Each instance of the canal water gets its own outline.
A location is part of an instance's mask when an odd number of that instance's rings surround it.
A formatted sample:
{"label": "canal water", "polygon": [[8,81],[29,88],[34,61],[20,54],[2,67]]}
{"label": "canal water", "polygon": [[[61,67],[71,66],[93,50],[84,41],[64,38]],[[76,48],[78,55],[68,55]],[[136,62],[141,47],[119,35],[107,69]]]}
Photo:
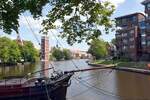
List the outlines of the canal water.
{"label": "canal water", "polygon": [[[150,100],[150,76],[141,74],[128,72],[111,70],[110,69],[100,70],[84,72],[77,73],[72,77],[71,81],[71,85],[68,89],[67,98],[67,100]],[[40,63],[36,63],[36,64],[25,65],[6,67],[0,67],[0,76],[1,80],[4,76],[19,75],[24,75],[41,69],[41,67]],[[65,71],[87,68],[91,68],[94,66],[88,66],[86,62],[86,60],[72,60],[74,61],[69,61],[51,62],[53,63],[49,65],[51,66],[55,66],[55,70],[60,70]],[[34,76],[38,76],[40,74],[38,74]]]}

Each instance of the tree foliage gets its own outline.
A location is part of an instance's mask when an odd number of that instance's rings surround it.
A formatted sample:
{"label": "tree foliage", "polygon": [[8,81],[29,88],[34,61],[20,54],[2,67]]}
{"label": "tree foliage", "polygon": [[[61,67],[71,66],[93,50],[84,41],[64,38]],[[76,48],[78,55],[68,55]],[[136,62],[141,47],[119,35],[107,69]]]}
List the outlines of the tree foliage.
{"label": "tree foliage", "polygon": [[16,63],[21,61],[22,58],[23,60],[24,58],[25,62],[35,62],[38,56],[38,53],[36,49],[34,48],[33,43],[32,43],[29,41],[24,41],[24,45],[22,46],[23,45],[18,45],[18,42],[16,40],[12,40],[6,37],[0,37],[0,60],[3,62],[1,63],[5,63],[16,64]]}
{"label": "tree foliage", "polygon": [[58,61],[63,59],[64,55],[63,56],[63,51],[59,48],[53,48],[52,55],[57,61],[58,59]]}
{"label": "tree foliage", "polygon": [[70,50],[66,49],[63,49],[63,53],[65,61],[66,60],[68,60],[72,58]]}
{"label": "tree foliage", "polygon": [[63,2],[60,0],[56,2],[52,2],[52,9],[47,16],[47,19],[43,21],[44,28],[43,32],[46,33],[47,33],[49,29],[57,28],[55,27],[57,26],[53,24],[58,20],[63,23],[62,24],[61,29],[62,29],[61,33],[61,37],[64,38],[66,38],[68,43],[72,45],[72,44],[76,42],[80,42],[83,40],[89,41],[89,40],[97,38],[100,36],[103,30],[99,29],[98,27],[100,26],[104,28],[107,33],[112,26],[112,21],[110,18],[114,10],[114,6],[109,2],[97,2],[97,0],[67,0]]}
{"label": "tree foliage", "polygon": [[72,58],[70,50],[66,49],[57,48],[53,48],[52,52],[52,56],[57,60],[59,61],[60,60],[68,60]]}
{"label": "tree foliage", "polygon": [[108,53],[107,48],[107,43],[105,41],[98,39],[93,40],[90,44],[90,47],[88,51],[88,53],[91,53],[92,55],[93,56],[97,59],[99,59],[103,57],[107,56]]}
{"label": "tree foliage", "polygon": [[18,23],[19,15],[22,13],[26,11],[30,11],[30,12],[33,16],[35,18],[39,17],[40,15],[41,17],[42,7],[46,4],[47,4],[49,0],[0,0],[0,29],[3,29],[4,32],[10,34],[12,31],[13,30],[17,32],[18,34],[19,21]]}
{"label": "tree foliage", "polygon": [[15,63],[20,60],[21,55],[20,54],[19,48],[16,42],[9,39],[10,38],[5,37],[1,37],[0,40],[0,60],[4,63],[9,63],[7,62],[11,63]]}
{"label": "tree foliage", "polygon": [[38,52],[34,47],[33,43],[29,41],[24,41],[24,45],[21,45],[19,46],[21,54],[22,60],[23,58],[25,62],[35,62],[39,55],[38,56]]}
{"label": "tree foliage", "polygon": [[72,44],[76,42],[82,42],[82,40],[84,40],[88,41],[96,38],[104,31],[97,27],[99,27],[100,26],[104,28],[107,33],[110,27],[112,27],[112,21],[110,18],[114,11],[114,7],[111,3],[107,2],[98,2],[98,0],[0,0],[0,29],[3,29],[3,31],[9,34],[13,31],[12,30],[16,31],[18,34],[18,29],[19,25],[18,21],[19,17],[20,14],[25,12],[26,11],[30,11],[34,18],[36,18],[42,15],[41,13],[44,5],[48,4],[49,3],[51,5],[52,9],[50,9],[46,19],[43,22],[44,30],[43,28],[42,33],[47,33],[49,29],[54,29],[57,27],[53,24],[58,20],[63,23],[62,24],[61,29],[61,36],[62,38],[66,38],[68,43]]}

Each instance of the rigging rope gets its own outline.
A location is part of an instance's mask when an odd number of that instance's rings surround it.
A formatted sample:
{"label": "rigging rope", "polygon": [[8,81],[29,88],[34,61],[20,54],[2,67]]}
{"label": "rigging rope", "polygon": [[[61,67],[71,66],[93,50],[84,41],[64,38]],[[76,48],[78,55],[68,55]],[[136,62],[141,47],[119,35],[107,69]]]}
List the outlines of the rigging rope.
{"label": "rigging rope", "polygon": [[[34,32],[31,26],[29,21],[28,20],[23,13],[23,16],[25,19],[29,27],[29,28],[31,31],[36,40],[39,45],[40,47],[41,45],[41,44],[38,38]],[[55,66],[50,62],[51,66],[53,70],[53,72],[55,72],[55,68],[54,70]],[[39,28],[40,26],[38,22]]]}
{"label": "rigging rope", "polygon": [[[64,47],[54,34],[55,33],[50,30],[55,39],[56,39],[57,43],[60,43],[58,44],[62,46],[63,49]],[[76,68],[76,69],[80,69],[72,59],[70,60],[72,63]],[[56,29],[56,31],[57,31],[57,30]]]}
{"label": "rigging rope", "polygon": [[47,83],[45,83],[45,86],[47,97],[48,100],[52,100],[51,99],[49,95],[47,87]]}
{"label": "rigging rope", "polygon": [[[93,86],[87,82],[85,81],[81,81],[79,79],[75,78],[75,80],[82,84],[82,85],[89,88],[92,87],[95,90],[97,91],[96,94],[101,95],[101,94],[107,95],[107,96],[111,96],[116,98],[121,98],[122,97],[113,93],[105,90],[107,90],[102,89],[95,86]],[[99,92],[97,93],[97,92]],[[100,94],[99,94],[100,93]]]}
{"label": "rigging rope", "polygon": [[30,30],[31,30],[32,33],[39,45],[41,45],[39,40],[35,33],[34,32],[28,20],[23,13],[23,16],[25,19],[28,25]]}
{"label": "rigging rope", "polygon": [[[52,30],[50,30],[55,39],[56,39],[57,43],[59,43],[62,47],[63,48],[64,48],[60,41],[58,40],[53,31],[52,33]],[[70,60],[76,69],[80,69],[72,59]],[[48,9],[45,8],[47,12],[49,12]],[[58,32],[57,28],[56,31]],[[50,6],[51,6],[51,5],[50,4]]]}
{"label": "rigging rope", "polygon": [[[23,13],[23,15],[24,17],[29,27],[29,28],[31,31],[36,40],[40,46],[41,46],[40,42],[33,30],[28,20],[25,16]],[[47,97],[48,100],[52,100],[51,99],[49,95],[47,87],[47,83],[45,83],[45,86]],[[35,71],[37,72],[33,72],[35,73],[39,72],[39,71]],[[54,69],[53,68],[55,67],[52,66],[53,71]],[[52,68],[47,68],[49,69],[45,69],[48,70]],[[51,62],[50,64],[52,65]],[[39,70],[41,71],[43,70]],[[44,71],[45,71],[45,70],[44,69]],[[32,74],[33,74],[33,73],[32,72]]]}
{"label": "rigging rope", "polygon": [[[67,98],[68,100],[79,96],[82,95],[90,90],[95,86],[99,84],[99,81],[98,83],[93,85],[94,86],[89,87],[85,90],[76,94],[77,95],[70,96],[72,97]],[[76,83],[77,83],[77,82],[76,81]]]}
{"label": "rigging rope", "polygon": [[[98,78],[90,78],[89,78],[85,80],[79,79],[77,75],[76,78],[74,75],[73,79],[74,79],[84,86],[88,88],[85,92],[84,90],[82,94],[82,92],[79,94],[77,94],[68,98],[69,99],[73,98],[77,96],[81,95],[87,91],[92,88],[93,89],[97,91],[98,93],[96,94],[101,95],[102,94],[110,96],[117,98],[124,98],[126,100],[130,100],[126,98],[128,97],[117,95],[119,94],[115,94],[113,93],[108,91],[101,88],[96,87],[96,85],[97,85],[102,81],[104,80],[102,80],[94,85],[91,84],[87,82],[87,80],[94,79],[94,80]],[[104,74],[107,76],[113,71],[109,72],[111,71],[108,71],[108,74]],[[92,76],[95,76],[93,73]],[[88,76],[87,75],[87,77],[88,77]],[[98,80],[99,80],[100,79],[98,79]]]}

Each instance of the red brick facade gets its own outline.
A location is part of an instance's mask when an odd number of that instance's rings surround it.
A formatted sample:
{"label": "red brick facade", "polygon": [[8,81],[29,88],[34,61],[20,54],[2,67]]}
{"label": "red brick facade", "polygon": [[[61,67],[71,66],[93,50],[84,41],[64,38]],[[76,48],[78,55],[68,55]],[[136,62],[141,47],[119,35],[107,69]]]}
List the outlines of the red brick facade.
{"label": "red brick facade", "polygon": [[123,16],[116,18],[117,23],[117,27],[119,28],[116,32],[116,42],[117,54],[121,57],[127,58],[133,60],[139,60],[139,56],[140,57],[142,52],[141,51],[141,35],[140,31],[141,29],[139,25],[139,22],[144,19],[145,19],[145,15],[141,13],[135,13],[133,14],[128,15],[124,16]]}
{"label": "red brick facade", "polygon": [[48,61],[49,59],[49,41],[48,37],[44,36],[43,36],[41,40],[41,59],[44,61]]}
{"label": "red brick facade", "polygon": [[149,54],[150,57],[150,0],[146,0],[141,3],[145,6],[146,19],[145,21],[146,23],[146,31],[145,29],[146,33],[146,44],[145,51],[148,55]]}

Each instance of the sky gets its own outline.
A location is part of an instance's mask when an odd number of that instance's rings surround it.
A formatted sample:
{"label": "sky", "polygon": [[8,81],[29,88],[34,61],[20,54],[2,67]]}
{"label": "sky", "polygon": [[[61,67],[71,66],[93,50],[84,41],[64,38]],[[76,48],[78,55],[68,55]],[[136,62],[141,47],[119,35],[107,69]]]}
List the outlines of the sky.
{"label": "sky", "polygon": [[[34,44],[36,48],[40,48],[40,45],[39,47],[38,42],[32,33],[32,32],[35,33],[40,42],[41,34],[39,34],[39,30],[42,29],[42,26],[39,24],[43,21],[41,20],[46,18],[44,17],[43,17],[38,20],[34,20],[30,14],[28,13],[30,12],[25,12],[24,14],[20,15],[19,24],[20,24],[19,31],[21,39],[26,40],[32,41]],[[120,16],[137,12],[144,12],[144,6],[140,3],[144,0],[107,0],[113,3],[116,7],[116,9],[113,15],[112,14],[112,19],[113,19]],[[66,42],[66,41],[56,36],[59,34],[57,30],[52,30],[51,32],[50,30],[49,36],[48,34],[50,41],[50,46],[55,46],[57,43],[60,47],[65,48],[66,48],[74,50],[78,50],[87,51],[88,49],[88,45],[85,44],[87,43],[74,44],[73,46],[69,46]],[[101,35],[100,37],[106,41],[110,42],[114,37],[115,39],[115,32],[114,32],[107,34],[103,33],[102,37]],[[0,31],[0,36],[5,36],[9,37],[13,39],[16,39],[17,36],[15,32],[14,32],[10,35],[6,35],[1,29]],[[47,5],[43,10],[43,15],[46,15],[49,8]],[[32,31],[31,30],[30,27],[32,27]],[[100,0],[103,1],[107,1],[105,0]],[[60,23],[55,23],[58,24]]]}

